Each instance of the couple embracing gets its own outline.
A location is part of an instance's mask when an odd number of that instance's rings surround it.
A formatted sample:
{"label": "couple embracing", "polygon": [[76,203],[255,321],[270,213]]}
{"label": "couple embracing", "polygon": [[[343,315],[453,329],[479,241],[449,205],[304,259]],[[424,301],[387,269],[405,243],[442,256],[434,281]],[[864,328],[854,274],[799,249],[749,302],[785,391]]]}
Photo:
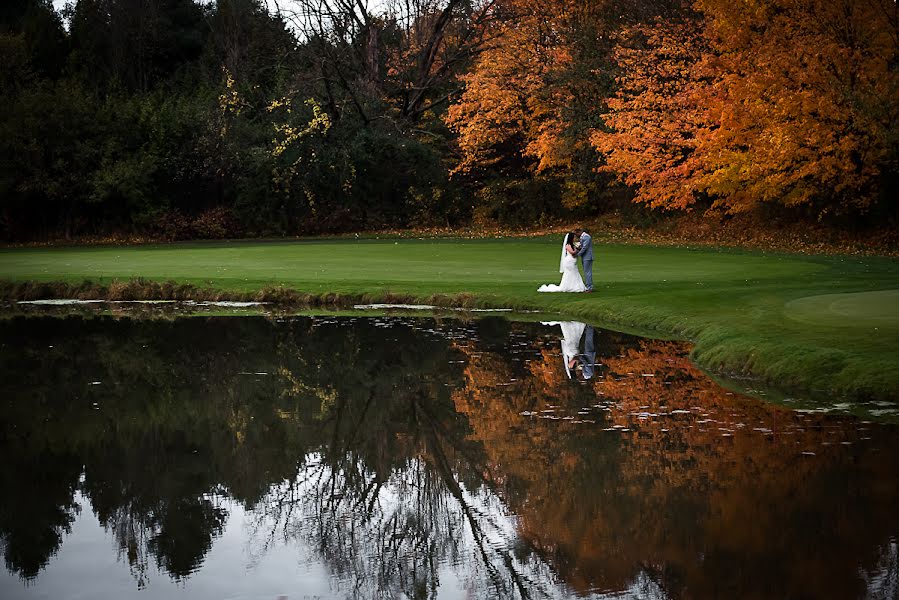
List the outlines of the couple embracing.
{"label": "couple embracing", "polygon": [[[537,292],[593,292],[592,267],[594,258],[592,244],[592,240],[587,231],[578,228],[566,234],[563,243],[560,271],[562,278],[559,285],[549,284],[541,285]],[[584,271],[584,279],[582,279],[577,266],[577,257],[581,258]]]}

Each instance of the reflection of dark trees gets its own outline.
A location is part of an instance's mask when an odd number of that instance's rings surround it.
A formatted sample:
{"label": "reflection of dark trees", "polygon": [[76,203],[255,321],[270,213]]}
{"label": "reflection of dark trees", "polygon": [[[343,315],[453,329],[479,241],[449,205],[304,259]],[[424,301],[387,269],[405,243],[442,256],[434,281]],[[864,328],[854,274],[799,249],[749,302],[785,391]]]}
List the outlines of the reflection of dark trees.
{"label": "reflection of dark trees", "polygon": [[213,537],[221,533],[227,512],[204,494],[212,483],[203,463],[211,458],[169,447],[163,453],[139,445],[127,447],[118,446],[112,454],[105,452],[98,456],[91,456],[87,464],[83,489],[100,521],[111,531],[122,555],[126,557],[141,585],[145,582],[148,555],[153,557],[159,567],[177,578],[185,577],[196,570],[211,547]]}
{"label": "reflection of dark trees", "polygon": [[[12,524],[3,529],[8,561],[24,548],[42,557],[24,576],[33,577],[58,546],[75,488],[79,488],[143,585],[149,560],[175,577],[185,577],[199,567],[228,515],[216,498],[226,495],[245,504],[259,521],[256,552],[264,552],[267,541],[298,535],[312,543],[335,574],[374,594],[406,593],[414,597],[431,596],[438,585],[437,567],[449,560],[477,561],[475,572],[494,585],[526,585],[519,565],[496,544],[483,501],[483,458],[478,445],[464,441],[468,422],[454,411],[448,384],[457,379],[460,366],[451,363],[453,349],[445,337],[417,332],[412,326],[381,327],[365,320],[352,327],[299,318],[279,325],[263,319],[196,319],[143,322],[99,318],[11,320],[3,323],[4,369],[26,375],[9,387],[10,407],[3,415],[5,431],[26,431],[44,445],[68,449],[75,461],[68,479],[54,475],[39,493],[56,512],[45,518],[48,530],[57,532],[55,545],[47,550],[16,536]],[[56,458],[35,461],[35,469],[48,473],[66,463]],[[506,327],[499,322],[482,329],[484,337],[503,338]],[[3,508],[13,512],[12,501],[32,501],[20,495],[2,499]],[[45,406],[50,425],[25,407]],[[37,518],[23,524],[32,533]],[[77,484],[83,464],[83,484]]]}
{"label": "reflection of dark trees", "polygon": [[[256,438],[265,438],[265,429],[279,422],[268,399],[276,395],[269,382],[241,389],[240,372],[248,367],[244,353],[261,352],[270,341],[252,328],[256,324],[236,320],[223,327],[210,326],[204,319],[145,323],[99,319],[29,319],[2,323],[3,397],[8,399],[0,417],[5,438],[0,440],[0,449],[6,457],[29,457],[25,469],[7,460],[0,469],[3,479],[22,478],[3,489],[18,491],[0,499],[1,528],[8,564],[26,577],[33,577],[56,550],[69,523],[73,495],[83,468],[84,478],[80,488],[103,525],[114,535],[120,550],[142,584],[149,556],[173,577],[185,577],[200,565],[228,514],[207,496],[224,483],[235,497],[253,501],[267,490],[268,477],[290,472],[294,458],[272,448],[256,453],[234,440],[242,425],[260,414]],[[39,555],[20,566],[15,562],[28,552]],[[36,544],[35,532],[46,532],[47,544]],[[29,533],[16,538],[16,526]],[[265,468],[259,470],[258,459],[266,460]],[[31,515],[46,506],[45,514]]]}
{"label": "reflection of dark trees", "polygon": [[[68,443],[57,443],[49,438],[68,429],[72,413],[68,408],[60,409],[53,383],[19,362],[26,359],[33,366],[35,359],[25,358],[27,345],[32,342],[31,331],[16,328],[0,338],[0,455],[0,489],[3,493],[0,503],[0,533],[7,567],[25,578],[35,577],[58,550],[78,511],[78,507],[73,498],[82,470],[82,461]],[[73,377],[73,367],[64,361],[59,361],[58,377],[64,381]],[[42,349],[46,361],[52,363],[54,351],[45,344]],[[23,398],[18,396],[20,387],[34,390],[34,394]],[[52,327],[45,323],[35,334],[52,334]]]}
{"label": "reflection of dark trees", "polygon": [[[352,326],[327,319],[198,318],[142,322],[97,318],[0,321],[0,487],[17,492],[0,497],[0,534],[9,570],[34,578],[59,547],[77,511],[76,492],[86,499],[143,586],[151,564],[180,579],[197,570],[224,527],[229,503],[242,503],[252,523],[251,552],[262,556],[271,545],[298,538],[312,548],[351,595],[363,597],[435,597],[442,568],[450,564],[478,596],[541,597],[576,591],[629,589],[644,596],[799,595],[804,591],[887,597],[897,589],[896,512],[896,435],[878,437],[879,456],[862,444],[840,447],[840,421],[800,420],[792,413],[726,395],[691,367],[676,346],[602,333],[596,341],[605,382],[578,383],[566,379],[555,334],[534,345],[537,329],[496,319],[463,323],[357,321]],[[697,405],[727,424],[745,420],[748,427],[729,438],[691,413],[657,421],[637,421],[638,411],[693,410]],[[537,420],[522,414],[551,406],[596,423]],[[797,459],[796,442],[815,446],[818,458]],[[745,433],[757,425],[779,431],[776,437]],[[613,424],[631,429],[627,435],[601,431]],[[514,529],[503,514],[515,512]]]}
{"label": "reflection of dark trees", "polygon": [[876,568],[872,574],[865,571],[861,573],[865,586],[865,597],[874,600],[884,600],[899,598],[899,541],[894,538],[890,542],[879,548],[879,555],[875,563]]}
{"label": "reflection of dark trees", "polygon": [[[445,339],[423,336],[410,328],[392,327],[387,352],[376,352],[369,339],[350,339],[345,351],[324,355],[309,353],[291,359],[295,369],[281,371],[298,397],[313,396],[326,399],[314,419],[322,424],[312,458],[302,465],[296,478],[273,489],[257,511],[256,538],[262,546],[281,537],[300,537],[318,551],[339,578],[351,581],[351,594],[362,597],[433,597],[439,585],[438,566],[466,561],[473,589],[490,589],[507,596],[517,592],[526,598],[539,590],[540,582],[527,576],[502,544],[496,544],[498,532],[479,492],[484,481],[471,475],[484,472],[480,446],[466,441],[467,421],[454,411],[447,384],[457,376],[451,372],[451,350]],[[318,331],[332,350],[342,349],[341,330]],[[473,485],[467,489],[458,473],[464,472]],[[352,335],[363,336],[368,327],[356,327]],[[352,369],[346,369],[346,352],[351,354]],[[287,347],[281,356],[301,352]]]}
{"label": "reflection of dark trees", "polygon": [[[71,454],[55,453],[49,449],[34,450],[20,445],[8,446],[3,442],[3,463],[0,469],[0,487],[4,496],[0,504],[0,541],[4,548],[6,567],[24,578],[34,578],[59,548],[79,508],[72,498],[81,473],[81,462]],[[18,443],[22,439],[13,432],[12,438]],[[9,452],[8,448],[17,448],[16,452]]]}

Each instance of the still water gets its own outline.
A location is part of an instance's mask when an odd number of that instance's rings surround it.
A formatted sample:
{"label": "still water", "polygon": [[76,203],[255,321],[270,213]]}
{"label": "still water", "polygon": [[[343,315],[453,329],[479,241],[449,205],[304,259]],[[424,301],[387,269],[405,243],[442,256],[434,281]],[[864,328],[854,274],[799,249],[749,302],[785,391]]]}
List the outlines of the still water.
{"label": "still water", "polygon": [[519,323],[497,318],[474,320],[392,317],[211,317],[138,319],[98,315],[34,316],[0,320],[0,522],[0,598],[23,598],[604,598],[897,598],[899,588],[899,428],[843,416],[797,412],[726,391],[690,364],[682,344],[643,339],[572,323]]}

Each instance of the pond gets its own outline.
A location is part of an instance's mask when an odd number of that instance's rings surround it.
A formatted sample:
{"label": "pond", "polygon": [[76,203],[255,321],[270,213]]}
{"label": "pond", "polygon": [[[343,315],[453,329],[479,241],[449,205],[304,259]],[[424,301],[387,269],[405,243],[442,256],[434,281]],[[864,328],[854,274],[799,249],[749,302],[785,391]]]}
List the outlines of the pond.
{"label": "pond", "polygon": [[0,574],[1,598],[524,598],[899,597],[899,428],[845,416],[796,411],[729,392],[690,364],[684,344],[638,338],[573,322],[528,323],[498,318],[283,316],[166,316],[150,319],[89,313],[64,316],[19,316],[0,319],[0,547],[6,563]]}

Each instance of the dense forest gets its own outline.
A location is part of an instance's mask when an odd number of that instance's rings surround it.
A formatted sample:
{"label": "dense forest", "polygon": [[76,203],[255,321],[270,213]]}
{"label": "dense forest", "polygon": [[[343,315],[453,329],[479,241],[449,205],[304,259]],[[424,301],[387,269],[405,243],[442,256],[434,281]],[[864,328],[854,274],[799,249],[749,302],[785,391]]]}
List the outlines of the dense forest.
{"label": "dense forest", "polygon": [[15,241],[123,234],[169,239],[313,234],[325,232],[488,223],[529,226],[617,211],[656,213],[695,211],[716,218],[743,213],[822,222],[836,228],[896,224],[899,183],[899,8],[894,0],[593,0],[214,0],[76,0],[57,11],[49,0],[4,0],[0,14],[0,239]]}

